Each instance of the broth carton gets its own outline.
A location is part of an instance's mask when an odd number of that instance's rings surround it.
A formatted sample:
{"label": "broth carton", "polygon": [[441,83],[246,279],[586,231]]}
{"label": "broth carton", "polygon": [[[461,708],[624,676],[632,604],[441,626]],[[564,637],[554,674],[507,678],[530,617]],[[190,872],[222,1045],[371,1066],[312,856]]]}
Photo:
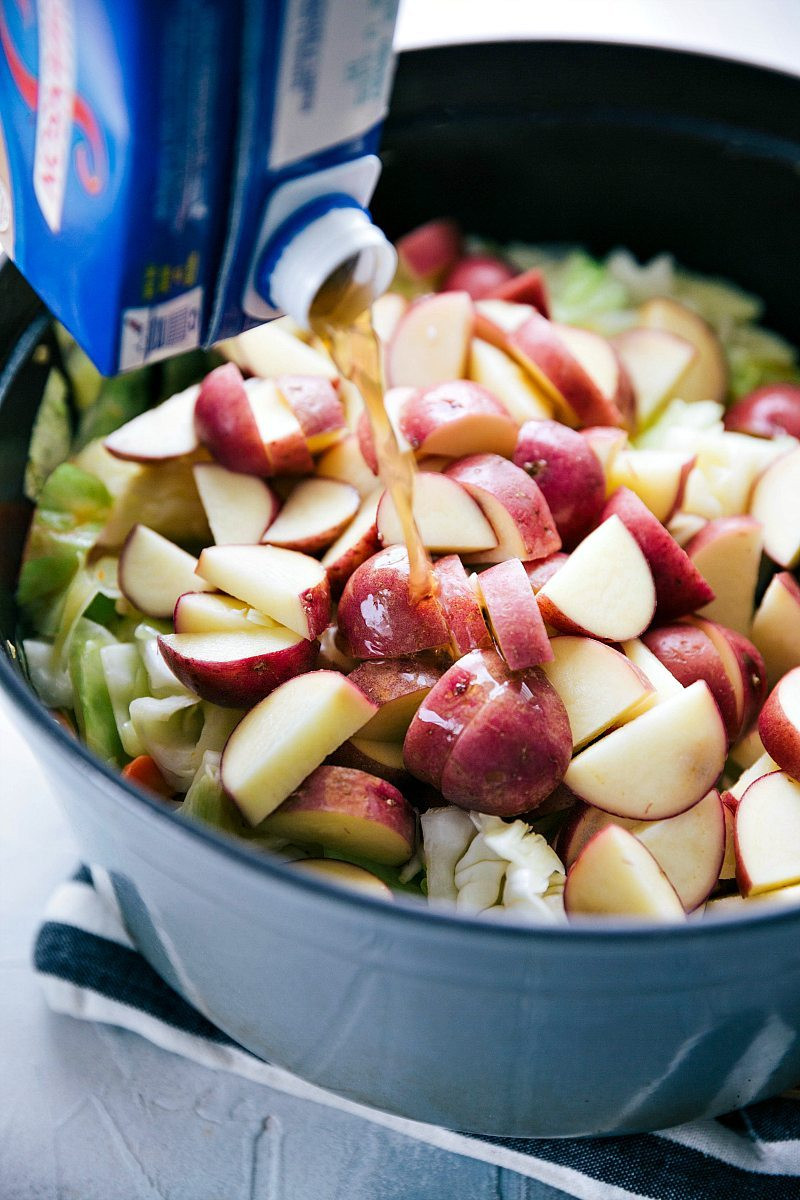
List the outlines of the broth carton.
{"label": "broth carton", "polygon": [[361,275],[376,295],[387,287],[394,270],[394,253],[365,211],[380,169],[376,151],[391,78],[393,30],[398,0],[4,0],[0,7],[0,242],[24,275],[105,374],[129,369],[228,337],[286,311],[304,322],[318,289],[342,264]]}

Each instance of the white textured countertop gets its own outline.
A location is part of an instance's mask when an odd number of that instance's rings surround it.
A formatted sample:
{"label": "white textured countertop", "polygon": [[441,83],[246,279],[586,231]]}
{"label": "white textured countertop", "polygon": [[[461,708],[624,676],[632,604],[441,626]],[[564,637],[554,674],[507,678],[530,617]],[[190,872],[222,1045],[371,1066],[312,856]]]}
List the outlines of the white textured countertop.
{"label": "white textured countertop", "polygon": [[[31,940],[50,892],[78,864],[78,851],[51,790],[0,699],[3,792],[0,802],[0,1200],[278,1200],[448,1200],[452,1197],[552,1200],[560,1193],[500,1171],[470,1163],[328,1110],[293,1100],[238,1078],[215,1074],[157,1050],[133,1035],[48,1014],[30,967]],[[800,66],[800,0],[616,0],[606,5],[597,0],[481,0],[405,0],[398,31],[399,45],[512,37],[582,37],[652,43],[716,51],[792,70]]]}

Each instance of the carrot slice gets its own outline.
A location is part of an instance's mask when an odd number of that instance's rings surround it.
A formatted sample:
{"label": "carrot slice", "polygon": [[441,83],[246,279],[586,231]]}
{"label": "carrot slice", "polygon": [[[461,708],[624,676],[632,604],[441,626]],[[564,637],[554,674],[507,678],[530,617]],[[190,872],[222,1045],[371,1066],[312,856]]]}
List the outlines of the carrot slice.
{"label": "carrot slice", "polygon": [[174,790],[162,774],[154,759],[150,756],[145,754],[135,758],[122,769],[122,776],[144,789],[166,798],[172,798],[175,794]]}

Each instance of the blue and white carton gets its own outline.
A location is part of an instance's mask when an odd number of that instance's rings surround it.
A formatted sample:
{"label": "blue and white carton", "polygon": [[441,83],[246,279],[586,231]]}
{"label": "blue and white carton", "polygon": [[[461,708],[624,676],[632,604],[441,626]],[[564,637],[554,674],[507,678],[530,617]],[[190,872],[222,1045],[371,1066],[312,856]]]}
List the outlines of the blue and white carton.
{"label": "blue and white carton", "polygon": [[381,168],[376,155],[393,67],[392,40],[398,0],[0,0],[0,243],[34,288],[105,374],[130,369],[230,336],[287,311],[303,321],[327,271],[360,258],[377,294],[389,284],[394,267],[393,253],[365,211]]}

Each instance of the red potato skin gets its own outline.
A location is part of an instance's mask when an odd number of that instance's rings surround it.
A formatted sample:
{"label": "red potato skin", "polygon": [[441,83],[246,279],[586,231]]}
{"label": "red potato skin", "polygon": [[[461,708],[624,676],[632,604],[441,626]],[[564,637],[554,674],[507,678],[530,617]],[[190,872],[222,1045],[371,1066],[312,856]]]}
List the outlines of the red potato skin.
{"label": "red potato skin", "polygon": [[210,662],[189,659],[176,652],[163,636],[158,636],[159,647],[166,663],[181,682],[204,700],[224,707],[250,708],[291,677],[314,670],[319,647],[316,641],[303,640],[282,651],[267,655],[258,655],[233,662]]}
{"label": "red potato skin", "polygon": [[436,596],[432,594],[415,603],[409,595],[409,563],[405,547],[396,545],[385,548],[360,565],[347,580],[339,603],[338,614],[339,629],[346,640],[354,657],[361,659],[397,658],[448,645],[450,637],[442,609]]}
{"label": "red potato skin", "polygon": [[597,809],[581,800],[577,800],[574,807],[565,820],[560,829],[555,844],[556,851],[567,869],[571,866],[591,837],[615,819],[603,810]]}
{"label": "red potato skin", "polygon": [[682,466],[676,496],[672,508],[665,519],[665,521],[670,521],[675,514],[679,512],[683,503],[687,485],[690,475],[696,464],[696,456],[693,456]]}
{"label": "red potato skin", "polygon": [[[347,677],[374,703],[380,706],[424,688],[432,688],[442,676],[445,669],[432,660],[427,661],[421,656],[383,660],[368,660],[358,665]],[[363,736],[368,738],[369,734],[365,732]]]}
{"label": "red potato skin", "polygon": [[345,412],[334,383],[322,377],[314,376],[281,376],[276,381],[276,386],[294,413],[306,438],[346,427]]}
{"label": "red potato skin", "polygon": [[410,396],[400,412],[400,429],[416,453],[430,453],[428,443],[436,435],[447,434],[445,427],[475,415],[482,415],[497,418],[496,451],[512,451],[516,435],[516,427],[503,406],[485,387],[468,380],[455,380],[450,382],[419,390]]}
{"label": "red potato skin", "polygon": [[564,564],[570,556],[566,553],[557,551],[540,560],[526,561],[523,565],[534,593],[538,592],[545,584]]}
{"label": "red potato skin", "polygon": [[503,502],[523,535],[526,545],[526,557],[533,559],[543,558],[561,549],[561,540],[544,496],[535,482],[519,467],[495,454],[479,454],[460,459],[444,472],[462,484],[480,504],[480,492],[486,492]]}
{"label": "red potato skin", "polygon": [[417,281],[430,280],[449,270],[462,255],[462,237],[457,223],[448,219],[436,219],[417,227],[397,240],[396,247],[401,267],[410,278]]}
{"label": "red potato skin", "polygon": [[509,668],[513,670],[524,670],[552,660],[554,656],[541,613],[523,565],[518,559],[511,559],[481,571],[479,581],[497,643]]}
{"label": "red potato skin", "polygon": [[298,789],[273,812],[267,822],[267,828],[271,818],[306,812],[334,812],[360,819],[375,821],[391,829],[408,844],[410,855],[416,842],[416,816],[414,810],[397,788],[387,781],[358,769],[324,764],[313,771],[303,782]]}
{"label": "red potato skin", "polygon": [[403,744],[403,754],[406,767],[417,778],[437,788],[441,786],[442,771],[457,740],[488,699],[499,692],[510,673],[495,650],[475,650],[464,656],[447,670],[421,704],[410,725]]}
{"label": "red potato skin", "polygon": [[325,568],[330,585],[331,593],[334,598],[339,598],[348,580],[358,567],[364,563],[381,549],[381,544],[377,529],[377,522],[373,522],[372,526],[367,530],[358,542]]}
{"label": "red potato skin", "polygon": [[461,656],[474,649],[490,649],[492,645],[491,636],[459,555],[454,554],[443,557],[436,562],[433,569],[438,587],[438,599],[442,607],[456,653]]}
{"label": "red potato skin", "polygon": [[282,439],[269,442],[265,444],[265,449],[270,465],[270,474],[277,476],[304,476],[314,473],[314,462],[305,439],[300,429],[293,434]]}
{"label": "red potato skin", "polygon": [[538,668],[514,674],[495,651],[474,651],[452,666],[427,696],[412,721],[404,743],[404,760],[414,776],[440,789],[446,800],[462,807],[504,816],[531,812],[554,791],[563,778],[570,759],[572,740],[566,711],[558,695]]}
{"label": "red potato skin", "polygon": [[[738,515],[711,519],[692,537],[685,547],[686,553],[691,557],[705,549],[708,544],[712,544],[721,537],[741,531],[748,532],[759,525],[755,518],[744,515]],[[690,463],[687,468],[687,477],[691,467]]]}
{"label": "red potato skin", "polygon": [[641,639],[648,648],[683,686],[687,687],[698,680],[704,680],[711,691],[724,722],[729,744],[735,742],[741,734],[741,716],[737,709],[736,695],[721,658],[712,642],[702,630],[690,624],[677,623],[659,627],[644,633]]}
{"label": "red potato skin", "polygon": [[780,692],[782,682],[791,678],[793,682],[800,679],[800,668],[795,668],[786,674],[771,692],[762,709],[758,719],[759,734],[766,750],[782,770],[794,779],[800,782],[800,729],[793,724],[783,710]]}
{"label": "red potato skin", "polygon": [[462,257],[448,273],[440,290],[466,291],[474,301],[494,295],[497,289],[515,277],[515,272],[508,264],[495,256],[480,254],[473,254]]}
{"label": "red potato skin", "polygon": [[563,778],[571,757],[572,737],[567,714],[562,701],[541,670],[533,669],[510,674],[498,690],[490,696],[457,740],[444,766],[441,777],[441,790],[446,799],[461,807],[503,817],[510,817],[534,811],[539,803],[547,799]]}
{"label": "red potato skin", "polygon": [[532,305],[545,319],[550,317],[550,307],[547,287],[542,272],[537,268],[533,268],[512,277],[495,288],[484,298],[501,299],[509,302]]}
{"label": "red potato skin", "polygon": [[555,420],[530,420],[520,428],[512,461],[534,479],[545,498],[565,548],[571,549],[595,526],[605,503],[605,476],[598,458],[582,435]]}
{"label": "red potato skin", "polygon": [[377,476],[379,472],[379,468],[373,432],[369,416],[365,409],[360,415],[357,423],[356,434],[361,454],[370,470]]}
{"label": "red potato skin", "polygon": [[316,638],[329,624],[331,617],[331,603],[330,586],[326,576],[319,584],[300,595],[300,600],[308,621],[310,639]]}
{"label": "red potato skin", "polygon": [[546,816],[561,813],[567,814],[576,804],[582,803],[567,785],[563,781],[554,788],[552,792],[539,803],[535,810],[519,814],[520,819],[530,822],[534,822]]}
{"label": "red potato skin", "polygon": [[724,425],[727,430],[767,438],[787,434],[800,438],[800,385],[776,382],[759,387],[738,401],[727,410],[724,419]]}
{"label": "red potato skin", "polygon": [[198,438],[208,447],[217,462],[231,470],[262,477],[272,475],[273,468],[260,436],[239,368],[234,363],[226,363],[212,370],[203,380],[195,407],[195,426]]}
{"label": "red potato skin", "polygon": [[634,538],[645,556],[652,572],[656,591],[656,616],[659,621],[669,621],[693,612],[714,599],[714,593],[687,554],[641,500],[630,489],[619,487],[605,505],[600,518],[601,523],[613,515],[618,516]]}
{"label": "red potato skin", "polygon": [[359,771],[383,780],[395,787],[407,788],[411,781],[411,777],[405,769],[396,768],[381,762],[363,753],[355,746],[351,740],[347,740],[334,751],[325,761],[323,765],[341,767]]}
{"label": "red potato skin", "polygon": [[620,357],[612,345],[611,348],[617,363],[619,373],[618,388],[613,401],[622,417],[622,426],[628,430],[634,430],[636,422],[636,398],[631,378]]}
{"label": "red potato skin", "polygon": [[524,365],[531,363],[549,380],[552,387],[573,413],[581,426],[598,425],[624,426],[629,422],[633,396],[629,381],[623,369],[619,377],[628,381],[620,404],[602,394],[599,388],[562,341],[550,322],[535,311],[521,327],[508,337],[508,350]]}
{"label": "red potato skin", "polygon": [[720,797],[724,808],[734,817],[738,806],[739,801],[729,790],[725,790],[720,793]]}
{"label": "red potato skin", "polygon": [[743,635],[719,624],[719,629],[733,649],[742,673],[744,688],[744,711],[740,736],[746,734],[757,720],[767,696],[768,687],[764,659],[753,643]]}

